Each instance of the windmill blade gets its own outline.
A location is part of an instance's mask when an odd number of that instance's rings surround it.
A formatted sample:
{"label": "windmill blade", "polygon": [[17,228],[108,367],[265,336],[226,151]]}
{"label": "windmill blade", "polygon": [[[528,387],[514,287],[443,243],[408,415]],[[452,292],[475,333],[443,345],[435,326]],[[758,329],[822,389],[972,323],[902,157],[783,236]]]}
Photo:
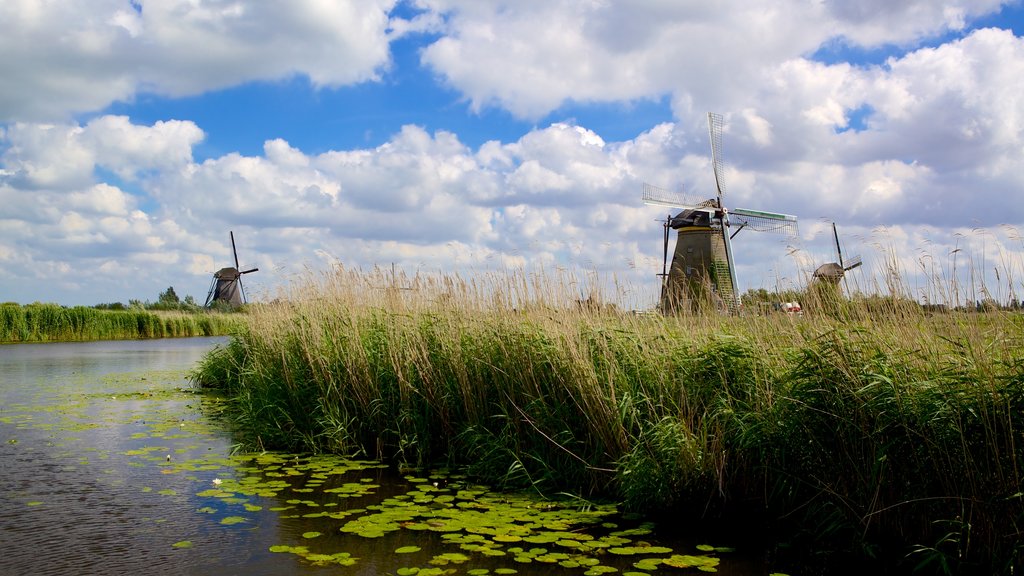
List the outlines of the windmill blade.
{"label": "windmill blade", "polygon": [[234,231],[229,231],[231,242],[235,265],[236,270],[239,269],[239,265],[233,232]]}
{"label": "windmill blade", "polygon": [[725,174],[725,164],[723,155],[722,140],[722,129],[724,122],[723,118],[720,114],[708,112],[708,123],[709,135],[712,152],[712,160],[719,204],[722,205],[722,199],[725,195],[726,189],[724,176]]}
{"label": "windmill blade", "polygon": [[661,206],[673,208],[687,209],[705,206],[708,199],[682,192],[672,191],[645,183],[643,186],[643,194],[642,199],[645,204]]}
{"label": "windmill blade", "polygon": [[242,271],[239,272],[239,275],[246,274],[258,271],[259,269],[254,267],[250,269]]}
{"label": "windmill blade", "polygon": [[835,251],[839,266],[845,270],[842,254],[841,247],[835,222],[832,223],[833,232],[835,243]]}
{"label": "windmill blade", "polygon": [[739,226],[740,228],[751,229],[756,231],[778,233],[793,237],[798,235],[797,217],[792,215],[738,208],[729,211],[729,226]]}
{"label": "windmill blade", "polygon": [[834,235],[836,251],[838,258],[838,262],[843,271],[848,271],[861,265],[862,263],[862,259],[860,255],[854,256],[844,263],[838,234],[836,225],[833,221],[832,226]]}

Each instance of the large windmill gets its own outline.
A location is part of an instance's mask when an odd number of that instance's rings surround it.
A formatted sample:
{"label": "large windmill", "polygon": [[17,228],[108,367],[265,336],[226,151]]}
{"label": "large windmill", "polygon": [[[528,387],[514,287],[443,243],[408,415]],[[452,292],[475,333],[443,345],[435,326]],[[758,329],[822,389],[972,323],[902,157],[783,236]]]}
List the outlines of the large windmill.
{"label": "large windmill", "polygon": [[[727,209],[724,204],[725,190],[725,165],[722,154],[722,115],[708,112],[708,124],[716,189],[714,198],[704,199],[681,193],[675,193],[645,184],[643,192],[644,203],[682,209],[675,216],[669,215],[664,222],[664,242],[661,305],[662,311],[676,311],[686,307],[696,309],[703,303],[712,303],[719,308],[732,311],[738,308],[739,303],[731,241],[743,229],[780,233],[797,236],[797,218],[791,215],[739,208]],[[677,239],[671,265],[667,272],[669,229],[677,230]]]}
{"label": "large windmill", "polygon": [[229,267],[223,268],[214,273],[213,278],[204,307],[208,307],[218,302],[223,302],[232,307],[236,307],[246,302],[244,291],[241,280],[242,275],[258,271],[256,267],[241,272],[232,230],[230,234],[232,251],[234,257],[235,267]]}
{"label": "large windmill", "polygon": [[815,269],[813,276],[813,280],[838,285],[840,281],[844,279],[846,273],[854,268],[862,265],[862,258],[858,255],[854,256],[844,262],[840,243],[835,223],[833,221],[832,226],[837,258],[838,262],[833,262],[824,264]]}

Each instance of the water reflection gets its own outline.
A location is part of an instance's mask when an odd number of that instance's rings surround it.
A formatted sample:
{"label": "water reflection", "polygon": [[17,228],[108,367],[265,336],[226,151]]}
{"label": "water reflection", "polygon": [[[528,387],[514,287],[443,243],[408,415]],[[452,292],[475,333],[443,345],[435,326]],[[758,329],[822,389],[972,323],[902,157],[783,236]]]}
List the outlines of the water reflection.
{"label": "water reflection", "polygon": [[[0,574],[225,574],[243,565],[250,574],[290,573],[296,564],[263,553],[255,564],[251,550],[266,550],[265,542],[277,541],[275,524],[255,530],[219,530],[196,515],[195,483],[201,482],[200,474],[168,474],[159,462],[228,453],[231,443],[227,432],[210,418],[217,412],[210,400],[190,393],[183,372],[223,338],[52,344],[25,344],[0,346],[0,532]],[[173,544],[195,536],[195,546],[189,549],[173,548]],[[138,460],[139,451],[160,456],[152,462]]]}

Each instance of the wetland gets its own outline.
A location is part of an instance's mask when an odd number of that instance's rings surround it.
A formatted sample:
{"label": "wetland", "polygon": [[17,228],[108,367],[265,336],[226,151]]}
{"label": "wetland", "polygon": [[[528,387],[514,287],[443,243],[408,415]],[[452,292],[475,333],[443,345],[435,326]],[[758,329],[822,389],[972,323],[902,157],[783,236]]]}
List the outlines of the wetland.
{"label": "wetland", "polygon": [[227,399],[192,387],[186,375],[199,360],[228,339],[216,337],[50,344],[15,344],[0,347],[0,568],[2,574],[400,574],[621,574],[678,573],[767,574],[762,552],[740,548],[720,535],[710,538],[680,533],[609,505],[573,498],[545,499],[532,492],[497,491],[450,470],[395,468],[374,460],[328,455],[243,450],[236,442],[225,414]]}

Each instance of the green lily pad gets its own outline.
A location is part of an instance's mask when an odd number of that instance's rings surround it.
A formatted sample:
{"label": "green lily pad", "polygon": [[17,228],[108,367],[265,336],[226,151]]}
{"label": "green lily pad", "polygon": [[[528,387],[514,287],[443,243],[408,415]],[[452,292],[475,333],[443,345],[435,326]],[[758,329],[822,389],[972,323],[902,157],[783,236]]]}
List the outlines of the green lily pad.
{"label": "green lily pad", "polygon": [[275,553],[292,553],[301,555],[308,554],[309,550],[304,546],[276,545],[269,546],[269,551]]}
{"label": "green lily pad", "polygon": [[417,546],[405,546],[397,549],[395,551],[396,554],[404,554],[413,553],[417,552],[421,550],[421,548]]}
{"label": "green lily pad", "polygon": [[303,532],[302,537],[306,539],[311,539],[316,538],[322,535],[320,532],[314,531]]}
{"label": "green lily pad", "polygon": [[247,520],[243,517],[237,516],[231,516],[221,519],[220,523],[224,525],[232,525],[244,522]]}
{"label": "green lily pad", "polygon": [[193,548],[193,543],[188,540],[183,540],[172,544],[172,547],[177,548]]}

